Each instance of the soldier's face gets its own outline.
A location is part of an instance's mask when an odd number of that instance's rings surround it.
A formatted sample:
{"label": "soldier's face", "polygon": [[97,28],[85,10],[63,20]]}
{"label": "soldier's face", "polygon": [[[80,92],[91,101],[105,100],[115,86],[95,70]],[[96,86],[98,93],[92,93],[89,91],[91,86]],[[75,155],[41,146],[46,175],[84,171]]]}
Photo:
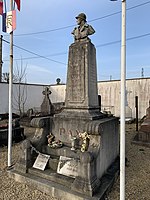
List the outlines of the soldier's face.
{"label": "soldier's face", "polygon": [[77,24],[80,25],[82,20],[81,18],[77,18]]}

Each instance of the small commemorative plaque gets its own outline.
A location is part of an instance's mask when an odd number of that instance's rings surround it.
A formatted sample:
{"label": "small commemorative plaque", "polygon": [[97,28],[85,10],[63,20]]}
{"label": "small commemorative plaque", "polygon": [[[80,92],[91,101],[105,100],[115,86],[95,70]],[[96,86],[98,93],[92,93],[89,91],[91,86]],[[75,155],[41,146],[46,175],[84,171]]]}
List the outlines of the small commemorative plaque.
{"label": "small commemorative plaque", "polygon": [[58,165],[57,172],[57,173],[67,176],[75,178],[77,175],[78,177],[78,165],[79,161],[75,159],[67,157],[61,156],[60,157]]}
{"label": "small commemorative plaque", "polygon": [[40,169],[38,170],[43,170],[43,172],[45,168],[48,161],[50,157],[49,155],[43,154],[40,153],[37,157],[34,163],[33,168]]}

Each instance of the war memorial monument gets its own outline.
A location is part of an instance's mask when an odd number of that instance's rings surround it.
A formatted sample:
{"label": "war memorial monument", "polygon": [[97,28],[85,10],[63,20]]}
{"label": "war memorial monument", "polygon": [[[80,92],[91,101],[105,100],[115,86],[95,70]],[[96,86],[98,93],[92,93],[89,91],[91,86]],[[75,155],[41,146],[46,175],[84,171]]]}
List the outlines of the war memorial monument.
{"label": "war memorial monument", "polygon": [[17,181],[23,182],[32,186],[51,196],[61,199],[69,200],[102,199],[103,195],[112,184],[115,178],[115,175],[118,169],[119,140],[118,125],[118,118],[112,116],[110,117],[100,112],[99,108],[97,82],[96,51],[95,47],[91,42],[89,35],[93,35],[95,31],[92,26],[86,23],[86,16],[83,12],[76,17],[78,26],[73,30],[74,42],[69,46],[68,64],[66,90],[65,105],[63,111],[52,116],[33,118],[31,122],[31,125],[36,127],[35,136],[30,140],[23,140],[20,158],[13,169],[8,173]]}

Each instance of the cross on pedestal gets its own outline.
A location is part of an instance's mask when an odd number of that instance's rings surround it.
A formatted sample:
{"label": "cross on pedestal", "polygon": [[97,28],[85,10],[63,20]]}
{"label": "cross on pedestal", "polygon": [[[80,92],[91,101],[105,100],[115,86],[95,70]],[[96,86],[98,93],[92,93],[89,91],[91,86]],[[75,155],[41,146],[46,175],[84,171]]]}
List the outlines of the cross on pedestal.
{"label": "cross on pedestal", "polygon": [[42,101],[41,108],[41,112],[43,115],[47,115],[52,114],[52,106],[49,96],[52,92],[50,91],[49,87],[45,87],[43,92],[42,93],[44,96],[43,103]]}
{"label": "cross on pedestal", "polygon": [[49,88],[49,87],[45,87],[45,90],[41,93],[47,97],[50,97],[48,96],[52,93]]}

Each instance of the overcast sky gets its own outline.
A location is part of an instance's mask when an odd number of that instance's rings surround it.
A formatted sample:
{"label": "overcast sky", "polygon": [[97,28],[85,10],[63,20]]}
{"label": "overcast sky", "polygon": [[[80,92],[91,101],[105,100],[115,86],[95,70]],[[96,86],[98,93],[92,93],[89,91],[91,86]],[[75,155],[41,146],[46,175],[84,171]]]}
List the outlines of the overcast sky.
{"label": "overcast sky", "polygon": [[[33,83],[50,84],[55,83],[58,76],[65,84],[67,73],[68,51],[69,47],[74,41],[71,33],[76,24],[75,16],[82,12],[86,13],[88,23],[94,27],[96,33],[90,37],[93,44],[95,45],[97,53],[97,62],[98,80],[111,80],[120,79],[120,62],[121,18],[121,0],[113,2],[109,0],[31,0],[21,0],[21,12],[17,11],[17,28],[14,32],[14,69],[16,65],[20,66],[21,58],[23,62],[23,67],[27,66],[27,83]],[[150,7],[150,1],[144,0],[126,0],[127,4],[127,61],[126,65],[127,71],[127,78],[132,78],[141,77],[142,73],[142,68],[144,69],[143,73],[144,77],[150,77]],[[3,72],[9,72],[9,44],[3,41]],[[3,35],[4,40],[9,41],[9,34],[5,34],[1,32]],[[9,4],[7,9],[9,11]]]}

